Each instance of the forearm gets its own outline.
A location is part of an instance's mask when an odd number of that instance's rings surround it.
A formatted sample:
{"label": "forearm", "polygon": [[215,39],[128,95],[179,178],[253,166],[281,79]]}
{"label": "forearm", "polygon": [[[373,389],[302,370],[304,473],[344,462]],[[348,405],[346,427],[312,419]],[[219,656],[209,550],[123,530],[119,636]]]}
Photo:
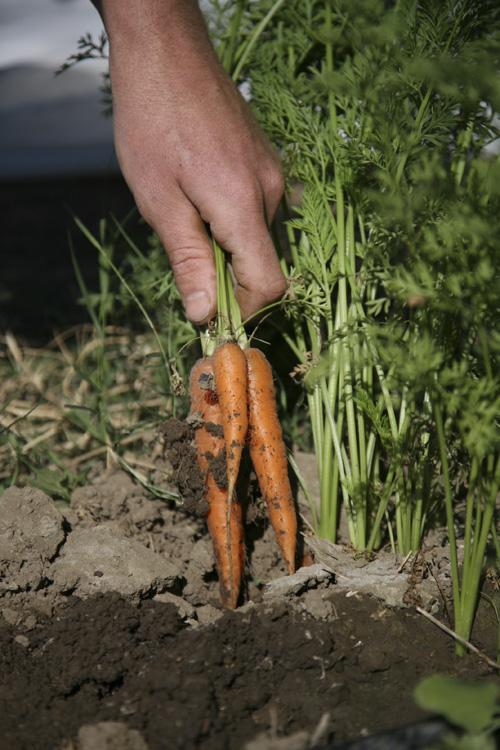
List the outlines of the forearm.
{"label": "forearm", "polygon": [[110,71],[114,90],[129,85],[131,80],[137,79],[133,71],[141,72],[142,81],[153,85],[159,76],[164,81],[166,76],[169,83],[168,90],[163,93],[170,98],[184,95],[187,90],[199,91],[212,80],[214,75],[223,76],[220,64],[210,41],[204,19],[196,0],[106,0],[99,0],[100,10],[110,43]]}

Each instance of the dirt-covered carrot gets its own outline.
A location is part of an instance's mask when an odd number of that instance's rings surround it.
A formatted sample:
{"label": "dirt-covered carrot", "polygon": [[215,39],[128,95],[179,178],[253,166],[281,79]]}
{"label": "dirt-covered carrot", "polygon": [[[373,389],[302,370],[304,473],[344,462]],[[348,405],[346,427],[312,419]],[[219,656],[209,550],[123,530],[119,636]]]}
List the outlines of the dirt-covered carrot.
{"label": "dirt-covered carrot", "polygon": [[238,601],[244,567],[243,520],[243,513],[241,503],[233,500],[231,507],[229,526],[227,521],[228,495],[227,488],[221,488],[217,483],[213,475],[208,472],[206,482],[209,509],[207,519],[207,524],[213,543],[219,580],[221,600],[224,606],[230,609],[236,608]]}
{"label": "dirt-covered carrot", "polygon": [[277,539],[290,574],[295,571],[297,533],[297,518],[288,473],[288,465],[281,427],[277,414],[275,392],[271,367],[264,354],[258,349],[248,348],[245,352],[248,370],[249,445],[251,457],[261,490],[267,505],[270,520],[276,534]]}
{"label": "dirt-covered carrot", "polygon": [[247,397],[247,364],[245,356],[239,345],[235,342],[227,342],[216,348],[213,357],[216,393],[220,404],[226,449],[226,465],[229,497],[231,498],[236,484],[243,450],[246,440],[248,428]]}
{"label": "dirt-covered carrot", "polygon": [[237,501],[230,504],[226,479],[224,470],[222,480],[216,477],[216,467],[218,463],[225,467],[225,446],[220,405],[213,386],[214,375],[211,357],[197,361],[192,371],[190,380],[191,416],[195,425],[195,438],[198,464],[205,478],[205,495],[208,505],[207,522],[214,548],[219,579],[222,603],[229,608],[236,608],[244,566],[242,507]]}
{"label": "dirt-covered carrot", "polygon": [[189,391],[190,399],[190,417],[194,420],[201,417],[206,408],[206,398],[208,390],[213,390],[214,372],[212,358],[205,357],[198,360],[192,368],[190,375]]}

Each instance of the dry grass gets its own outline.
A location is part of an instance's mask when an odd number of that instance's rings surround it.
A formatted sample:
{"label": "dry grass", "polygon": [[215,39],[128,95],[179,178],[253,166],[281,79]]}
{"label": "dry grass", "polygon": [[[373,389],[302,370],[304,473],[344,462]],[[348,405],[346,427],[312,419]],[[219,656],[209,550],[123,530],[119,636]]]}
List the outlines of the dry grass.
{"label": "dry grass", "polygon": [[[105,327],[101,337],[92,325],[83,325],[58,335],[44,348],[25,346],[9,333],[0,338],[0,482],[5,486],[29,481],[67,499],[72,488],[81,482],[98,460],[107,464],[119,462],[145,483],[150,484],[153,472],[158,482],[158,468],[151,447],[159,423],[175,409],[174,397],[167,393],[167,378],[156,350],[153,336],[149,334],[134,335],[131,331],[113,326]],[[156,486],[157,494],[164,492]]]}

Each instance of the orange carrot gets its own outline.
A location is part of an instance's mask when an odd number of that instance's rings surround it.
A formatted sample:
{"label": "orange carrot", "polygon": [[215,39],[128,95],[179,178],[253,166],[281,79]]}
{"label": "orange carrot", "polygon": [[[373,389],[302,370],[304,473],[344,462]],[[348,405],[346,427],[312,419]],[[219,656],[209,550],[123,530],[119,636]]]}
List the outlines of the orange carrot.
{"label": "orange carrot", "polygon": [[247,436],[248,426],[247,401],[247,366],[245,356],[238,344],[234,342],[227,342],[218,347],[214,352],[213,359],[215,382],[215,387],[221,410],[226,450],[226,466],[228,485],[228,492],[231,499],[237,479],[243,450]]}
{"label": "orange carrot", "polygon": [[288,465],[281,427],[277,414],[275,392],[271,367],[265,356],[259,349],[245,349],[248,369],[249,444],[251,457],[259,483],[260,488],[266,502],[271,523],[273,527],[290,574],[295,571],[297,528],[297,518],[288,473]]}
{"label": "orange carrot", "polygon": [[240,503],[234,501],[230,506],[227,486],[221,486],[217,483],[212,468],[214,461],[221,458],[225,448],[221,412],[216,393],[213,389],[213,364],[210,358],[197,361],[192,371],[190,380],[191,414],[199,419],[195,434],[198,464],[205,478],[206,499],[208,504],[207,522],[214,548],[219,579],[222,604],[229,608],[235,608],[237,604],[243,571],[244,563],[242,508]]}
{"label": "orange carrot", "polygon": [[189,394],[191,403],[190,406],[190,414],[191,418],[201,418],[206,408],[206,396],[208,391],[213,389],[213,381],[214,377],[213,368],[213,364],[211,358],[200,358],[194,365],[191,371],[190,376]]}
{"label": "orange carrot", "polygon": [[209,473],[206,480],[207,484],[207,498],[209,505],[207,520],[208,529],[213,541],[217,570],[218,570],[221,601],[226,608],[235,609],[237,606],[244,567],[243,518],[242,505],[236,501],[232,501],[229,528],[227,520],[228,495],[227,490],[219,487],[211,473]]}

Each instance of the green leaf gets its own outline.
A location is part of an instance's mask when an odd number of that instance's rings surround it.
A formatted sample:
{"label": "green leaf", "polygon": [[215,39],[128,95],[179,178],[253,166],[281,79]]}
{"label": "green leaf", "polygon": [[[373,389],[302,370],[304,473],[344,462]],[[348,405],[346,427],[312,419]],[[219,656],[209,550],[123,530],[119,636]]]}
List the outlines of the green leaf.
{"label": "green leaf", "polygon": [[493,722],[494,716],[499,707],[500,688],[492,682],[473,683],[442,675],[434,675],[421,681],[414,690],[414,698],[417,704],[422,708],[442,715],[451,723],[472,734],[477,734],[487,729]]}
{"label": "green leaf", "polygon": [[68,472],[64,471],[46,468],[36,469],[32,478],[31,483],[38,488],[53,498],[62,498],[66,503],[70,503],[71,492],[74,488],[75,481],[75,477]]}

